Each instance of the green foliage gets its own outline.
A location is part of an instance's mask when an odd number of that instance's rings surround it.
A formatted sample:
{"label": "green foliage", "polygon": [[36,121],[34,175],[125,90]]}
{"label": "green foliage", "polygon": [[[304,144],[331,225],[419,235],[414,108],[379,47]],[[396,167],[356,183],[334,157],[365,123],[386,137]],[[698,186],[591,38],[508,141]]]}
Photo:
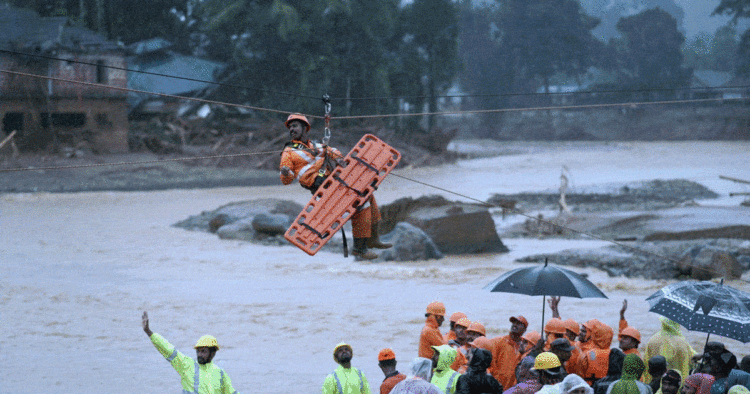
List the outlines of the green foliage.
{"label": "green foliage", "polygon": [[737,34],[734,28],[730,26],[725,26],[717,30],[715,35],[704,33],[685,43],[682,49],[684,57],[684,62],[686,66],[696,70],[711,70],[729,72],[734,71],[737,66],[738,60],[738,43]]}
{"label": "green foliage", "polygon": [[671,15],[659,8],[646,10],[636,15],[623,18],[617,23],[617,28],[622,34],[622,39],[613,42],[618,52],[618,70],[623,85],[633,88],[675,88],[685,86],[689,81],[691,70],[683,68],[683,57],[680,49],[685,39],[678,29],[676,21]]}
{"label": "green foliage", "polygon": [[[715,15],[730,15],[735,22],[741,18],[750,18],[750,0],[722,0],[713,13]],[[750,28],[743,33],[738,46],[736,62],[736,72],[741,75],[750,76]]]}
{"label": "green foliage", "polygon": [[571,76],[582,76],[594,62],[603,45],[590,32],[599,24],[599,20],[585,14],[576,0],[541,0],[537,1],[515,0],[508,0],[503,3],[504,7],[500,18],[499,27],[502,32],[501,39],[502,51],[512,57],[517,78],[525,79],[534,78],[543,86],[548,87],[550,78],[559,73]]}

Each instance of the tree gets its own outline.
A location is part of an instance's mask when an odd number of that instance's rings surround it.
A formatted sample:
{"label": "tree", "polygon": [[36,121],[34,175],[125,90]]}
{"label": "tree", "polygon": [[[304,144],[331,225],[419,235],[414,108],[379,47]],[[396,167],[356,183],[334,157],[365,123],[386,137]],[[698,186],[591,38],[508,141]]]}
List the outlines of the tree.
{"label": "tree", "polygon": [[[459,55],[463,64],[463,69],[460,75],[460,81],[461,87],[469,96],[474,109],[495,109],[507,106],[507,97],[502,95],[512,91],[515,75],[509,57],[505,56],[498,41],[499,30],[497,26],[499,15],[498,7],[488,4],[475,6],[471,0],[464,0],[459,3],[460,16]],[[474,134],[479,137],[491,138],[496,137],[495,132],[504,120],[503,112],[487,112],[480,115],[481,122]]]}
{"label": "tree", "polygon": [[[404,29],[407,53],[420,55],[421,61],[412,62],[422,67],[413,71],[414,78],[425,80],[428,112],[437,112],[437,96],[442,94],[452,85],[459,70],[458,51],[458,10],[455,4],[450,0],[415,0],[407,5],[403,12]],[[432,130],[435,125],[435,116],[428,116],[428,130]]]}
{"label": "tree", "polygon": [[632,88],[676,88],[686,86],[693,71],[683,68],[683,58],[680,48],[685,40],[683,34],[678,31],[676,20],[667,12],[659,8],[653,8],[629,17],[623,18],[617,23],[617,28],[622,34],[622,39],[617,43],[619,48],[619,72],[624,85],[628,85]]}
{"label": "tree", "polygon": [[[750,0],[722,0],[711,15],[719,15],[723,14],[732,16],[732,21],[735,22],[741,18],[750,18]],[[750,76],[750,28],[741,35],[737,53],[738,58],[736,71],[739,74]]]}
{"label": "tree", "polygon": [[598,25],[599,20],[585,14],[576,0],[541,0],[532,2],[525,0],[508,0],[502,12],[499,24],[503,51],[507,56],[511,56],[517,78],[524,79],[534,78],[549,92],[550,77],[558,73],[574,77],[581,77],[594,62],[603,45],[590,32]]}
{"label": "tree", "polygon": [[738,43],[736,31],[732,26],[725,26],[718,29],[713,37],[707,33],[701,34],[685,43],[682,51],[683,53],[685,65],[696,70],[709,70],[729,72],[734,71],[737,65],[737,59]]}

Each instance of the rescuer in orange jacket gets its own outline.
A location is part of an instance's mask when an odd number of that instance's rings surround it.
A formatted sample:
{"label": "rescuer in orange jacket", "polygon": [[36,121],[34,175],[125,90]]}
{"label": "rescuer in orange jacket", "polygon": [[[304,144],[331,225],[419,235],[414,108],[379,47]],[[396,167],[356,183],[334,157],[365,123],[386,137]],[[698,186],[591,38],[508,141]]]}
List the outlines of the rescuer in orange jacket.
{"label": "rescuer in orange jacket", "polygon": [[438,301],[434,301],[427,306],[425,316],[426,317],[425,324],[421,332],[419,342],[418,356],[430,359],[433,357],[434,353],[432,346],[440,346],[444,344],[444,339],[442,334],[440,333],[439,328],[442,324],[445,318],[446,309],[443,303]]}
{"label": "rescuer in orange jacket", "polygon": [[626,354],[635,354],[642,358],[641,354],[637,349],[641,341],[641,336],[639,331],[633,327],[629,326],[625,317],[625,312],[627,309],[627,302],[626,298],[623,302],[623,306],[620,312],[619,329],[618,337],[619,341],[619,348]]}
{"label": "rescuer in orange jacket", "polygon": [[491,368],[492,375],[499,381],[504,388],[509,388],[513,386],[517,383],[515,373],[516,367],[521,360],[523,355],[523,336],[528,326],[528,321],[522,316],[512,316],[509,320],[511,324],[510,330],[508,335],[493,338],[495,349],[493,356],[493,364]]}
{"label": "rescuer in orange jacket", "polygon": [[[289,131],[291,140],[287,143],[281,155],[280,168],[280,177],[283,184],[287,185],[298,179],[300,185],[314,193],[327,177],[332,173],[336,166],[344,165],[343,156],[337,149],[311,141],[308,136],[311,127],[310,123],[303,114],[290,114],[285,123]],[[387,249],[393,245],[380,242],[378,231],[378,225],[381,218],[374,196],[357,209],[351,220],[354,243],[352,255],[369,260],[379,257],[374,253],[367,248]]]}
{"label": "rescuer in orange jacket", "polygon": [[614,333],[611,327],[601,322],[592,326],[591,339],[593,343],[593,348],[582,353],[579,365],[580,365],[581,376],[590,384],[597,380],[606,376],[608,369],[610,348]]}

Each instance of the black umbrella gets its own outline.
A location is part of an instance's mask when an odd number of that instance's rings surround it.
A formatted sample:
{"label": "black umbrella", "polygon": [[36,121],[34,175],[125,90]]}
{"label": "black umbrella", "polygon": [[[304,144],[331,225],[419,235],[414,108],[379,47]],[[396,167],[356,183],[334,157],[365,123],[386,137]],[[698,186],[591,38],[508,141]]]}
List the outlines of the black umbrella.
{"label": "black umbrella", "polygon": [[683,281],[666,286],[646,299],[651,305],[650,311],[669,318],[689,330],[719,335],[725,337],[734,339],[744,343],[750,342],[750,294],[725,285],[708,281]]}
{"label": "black umbrella", "polygon": [[544,325],[544,314],[546,302],[546,296],[561,296],[581,298],[607,298],[607,296],[585,277],[573,271],[548,265],[546,258],[544,266],[529,267],[512,270],[502,275],[483,288],[494,292],[500,292],[530,295],[543,295],[542,333]]}

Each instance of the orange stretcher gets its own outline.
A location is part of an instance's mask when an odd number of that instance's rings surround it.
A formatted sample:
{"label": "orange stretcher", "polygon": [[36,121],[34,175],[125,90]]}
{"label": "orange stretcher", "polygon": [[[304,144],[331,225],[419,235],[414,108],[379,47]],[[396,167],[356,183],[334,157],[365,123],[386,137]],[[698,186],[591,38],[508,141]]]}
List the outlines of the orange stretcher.
{"label": "orange stretcher", "polygon": [[355,212],[357,208],[366,202],[381,182],[400,161],[401,156],[398,151],[373,135],[365,134],[344,159],[345,165],[337,167],[325,180],[286,232],[285,238],[311,256],[321,249]]}

